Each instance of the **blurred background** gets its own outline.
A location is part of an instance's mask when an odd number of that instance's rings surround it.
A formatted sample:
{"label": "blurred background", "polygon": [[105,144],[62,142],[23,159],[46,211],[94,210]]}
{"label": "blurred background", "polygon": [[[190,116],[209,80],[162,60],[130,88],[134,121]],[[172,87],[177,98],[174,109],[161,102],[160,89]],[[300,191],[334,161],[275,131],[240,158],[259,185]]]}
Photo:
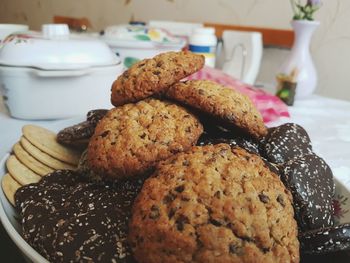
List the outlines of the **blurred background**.
{"label": "blurred background", "polygon": [[[293,15],[289,1],[273,0],[168,0],[76,0],[0,0],[0,23],[20,23],[29,25],[30,29],[39,30],[42,24],[52,22],[55,15],[74,17],[87,17],[91,23],[93,31],[99,31],[110,25],[125,23],[132,21],[167,20],[202,23],[206,22],[284,29],[291,29],[290,22]],[[323,7],[317,12],[316,17],[321,23],[312,40],[311,51],[319,76],[318,86],[316,93],[331,97],[350,100],[350,91],[348,87],[349,80],[350,56],[350,1],[346,0],[323,1]],[[288,54],[289,50],[271,47],[265,47],[261,66],[257,81],[257,85],[273,85],[277,69]]]}

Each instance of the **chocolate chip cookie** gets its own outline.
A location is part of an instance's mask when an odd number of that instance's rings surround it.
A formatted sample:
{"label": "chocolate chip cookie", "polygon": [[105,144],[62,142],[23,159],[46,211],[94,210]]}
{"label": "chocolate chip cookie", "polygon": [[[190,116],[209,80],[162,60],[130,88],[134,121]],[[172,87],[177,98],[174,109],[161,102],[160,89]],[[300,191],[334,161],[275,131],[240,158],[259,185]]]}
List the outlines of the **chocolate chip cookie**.
{"label": "chocolate chip cookie", "polygon": [[334,222],[333,217],[333,199],[335,191],[335,186],[331,169],[323,159],[314,154],[310,154],[290,161],[284,164],[281,174],[281,178],[287,188],[289,188],[293,196],[293,204],[298,225],[302,231],[307,231],[312,229],[316,229],[324,227],[333,226]]}
{"label": "chocolate chip cookie", "polygon": [[178,83],[169,88],[166,94],[167,97],[183,103],[215,118],[226,128],[232,129],[238,127],[256,138],[259,138],[266,135],[267,129],[265,126],[261,115],[248,97],[236,91],[231,88],[225,87],[214,82],[206,80],[192,80]]}
{"label": "chocolate chip cookie", "polygon": [[131,102],[136,102],[153,95],[162,93],[170,86],[182,79],[192,74],[201,69],[204,65],[204,56],[192,53],[188,51],[184,51],[182,52],[169,52],[160,54],[151,59],[145,59],[135,64],[122,74],[112,85],[111,102],[114,106],[119,106]]}
{"label": "chocolate chip cookie", "polygon": [[224,143],[212,146],[194,147],[186,152],[178,154],[159,164],[155,172],[144,184],[140,193],[136,199],[133,208],[129,238],[135,257],[139,262],[239,262],[266,262],[299,262],[299,245],[297,237],[297,228],[291,203],[291,195],[277,176],[268,169],[257,155],[251,154],[240,148],[232,148]]}
{"label": "chocolate chip cookie", "polygon": [[174,154],[188,149],[196,143],[203,130],[202,126],[196,117],[180,106],[167,102],[154,99],[147,99],[134,104],[127,104],[111,110],[98,124],[88,146],[87,159],[90,167],[96,174],[100,174],[112,179],[131,177],[144,174],[151,170],[156,165],[158,161],[163,160]]}

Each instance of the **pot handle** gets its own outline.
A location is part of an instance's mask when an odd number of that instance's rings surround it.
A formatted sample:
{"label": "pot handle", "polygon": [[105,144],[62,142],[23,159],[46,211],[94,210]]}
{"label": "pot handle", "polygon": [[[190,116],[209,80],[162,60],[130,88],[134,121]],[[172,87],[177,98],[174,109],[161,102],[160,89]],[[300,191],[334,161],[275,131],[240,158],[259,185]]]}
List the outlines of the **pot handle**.
{"label": "pot handle", "polygon": [[41,77],[77,77],[87,75],[91,73],[91,69],[72,70],[38,70],[34,69],[30,72],[36,76]]}

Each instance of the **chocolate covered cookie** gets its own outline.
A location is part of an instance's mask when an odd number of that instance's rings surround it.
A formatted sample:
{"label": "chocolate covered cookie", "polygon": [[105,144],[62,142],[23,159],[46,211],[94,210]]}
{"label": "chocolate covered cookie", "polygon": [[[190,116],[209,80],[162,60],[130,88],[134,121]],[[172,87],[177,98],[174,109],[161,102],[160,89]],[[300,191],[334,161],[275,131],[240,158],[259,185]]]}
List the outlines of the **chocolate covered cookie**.
{"label": "chocolate covered cookie", "polygon": [[41,179],[39,183],[25,186],[19,189],[16,194],[16,204],[21,216],[23,235],[27,242],[51,262],[134,262],[132,255],[127,243],[128,225],[133,201],[143,184],[142,180],[123,181],[116,183],[90,183],[86,181],[84,176],[72,171],[57,171]]}
{"label": "chocolate covered cookie", "polygon": [[288,123],[277,127],[270,128],[268,134],[264,139],[264,143],[262,145],[262,150],[265,156],[270,162],[277,163],[283,163],[292,159],[308,154],[312,153],[312,148],[310,139],[305,129],[297,124],[293,123]]}
{"label": "chocolate covered cookie", "polygon": [[309,154],[290,161],[284,164],[282,171],[281,178],[287,188],[289,188],[293,196],[293,202],[295,213],[299,228],[303,231],[331,226],[333,226],[333,206],[332,204],[335,191],[335,186],[332,172],[330,168],[323,159],[314,154]]}
{"label": "chocolate covered cookie", "polygon": [[247,96],[240,93],[231,88],[225,87],[212,81],[204,80],[192,80],[178,83],[169,88],[166,95],[169,98],[180,102],[198,110],[214,118],[226,128],[231,129],[240,128],[255,138],[259,138],[267,134],[267,129],[265,126],[261,115]]}
{"label": "chocolate covered cookie", "polygon": [[91,169],[97,174],[105,176],[107,178],[114,179],[138,176],[146,173],[153,169],[158,162],[167,158],[178,152],[184,151],[195,145],[203,130],[202,126],[195,116],[182,107],[169,102],[152,99],[147,99],[134,104],[127,104],[109,111],[105,117],[98,124],[88,146],[87,160]]}
{"label": "chocolate covered cookie", "polygon": [[158,95],[165,92],[167,88],[184,78],[192,74],[201,69],[204,65],[204,56],[192,53],[188,51],[183,51],[181,52],[168,52],[160,54],[151,59],[146,59],[136,63],[123,73],[112,85],[111,102],[114,106],[119,106],[127,103],[134,102],[147,98],[153,95]]}
{"label": "chocolate covered cookie", "polygon": [[137,262],[256,262],[299,262],[299,245],[297,237],[297,228],[291,203],[291,196],[276,174],[270,172],[262,161],[257,155],[251,154],[240,148],[233,148],[225,144],[219,144],[200,147],[194,147],[189,151],[178,154],[159,164],[156,171],[144,184],[140,193],[134,203],[130,228],[129,239]]}
{"label": "chocolate covered cookie", "polygon": [[333,227],[328,227],[306,232],[300,234],[299,238],[300,242],[301,248],[302,253],[307,254],[323,254],[345,250],[350,250],[350,224],[343,224]]}
{"label": "chocolate covered cookie", "polygon": [[82,148],[86,148],[89,141],[94,132],[95,128],[97,124],[104,116],[108,111],[104,109],[98,109],[96,110],[92,110],[87,113],[87,120],[82,122],[65,128],[59,131],[57,135],[57,141],[62,144]]}

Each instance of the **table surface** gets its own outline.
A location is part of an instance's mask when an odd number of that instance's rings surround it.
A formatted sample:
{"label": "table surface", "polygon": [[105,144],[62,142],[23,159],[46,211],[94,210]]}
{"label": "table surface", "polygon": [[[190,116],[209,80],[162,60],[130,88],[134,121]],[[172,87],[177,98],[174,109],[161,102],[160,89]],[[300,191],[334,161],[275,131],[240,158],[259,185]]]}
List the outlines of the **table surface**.
{"label": "table surface", "polygon": [[[345,177],[350,177],[350,102],[313,95],[307,99],[296,101],[293,107],[289,107],[291,118],[283,118],[273,123],[269,123],[268,126],[274,126],[282,123],[289,122],[297,123],[304,127],[309,134],[313,145],[313,150],[319,155],[324,158],[331,167],[335,177],[341,180]],[[9,116],[0,98],[0,157],[10,150],[14,142],[13,138],[20,138],[21,134],[21,127],[26,124],[33,123],[44,126],[49,124],[60,123],[56,120],[50,121],[29,121],[14,119]],[[0,224],[0,235],[1,259],[11,259],[6,262],[25,262],[16,247],[12,242]],[[317,259],[317,262],[349,262],[350,258],[346,253],[336,253],[331,255],[316,257],[304,257],[302,262],[313,262]]]}

